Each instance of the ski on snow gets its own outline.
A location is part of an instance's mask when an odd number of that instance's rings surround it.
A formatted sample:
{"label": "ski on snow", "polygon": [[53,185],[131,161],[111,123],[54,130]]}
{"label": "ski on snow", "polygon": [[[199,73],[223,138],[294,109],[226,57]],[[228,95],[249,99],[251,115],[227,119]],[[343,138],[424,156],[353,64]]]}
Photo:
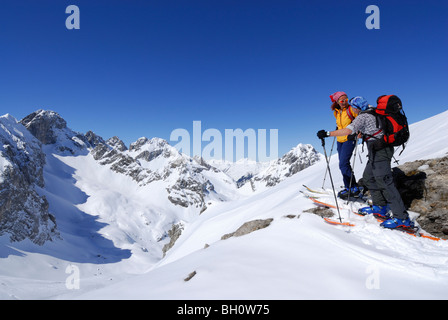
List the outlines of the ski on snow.
{"label": "ski on snow", "polygon": [[323,219],[328,223],[334,225],[339,225],[353,227],[356,225],[348,222],[341,222],[333,220],[329,218],[324,217]]}
{"label": "ski on snow", "polygon": [[[305,185],[303,185],[307,190],[313,194],[314,195],[308,195],[309,197],[318,198],[327,195],[332,195],[334,194],[329,191],[325,190],[324,189],[320,190],[313,189]],[[345,201],[354,202],[367,203],[368,199],[366,199],[364,195],[360,196],[352,196],[347,199],[340,199]]]}
{"label": "ski on snow", "polygon": [[309,191],[313,193],[324,194],[328,194],[330,193],[324,190],[318,190],[312,189],[309,187],[305,185],[302,186],[304,187]]}
{"label": "ski on snow", "polygon": [[[311,200],[317,205],[336,209],[336,205],[331,204],[318,200],[319,198],[318,196],[310,195],[302,191],[300,191],[304,196]],[[355,224],[347,222],[338,221],[325,217],[323,217],[324,221],[330,224],[337,225],[339,225],[353,227],[355,226]],[[309,188],[305,186],[308,190],[310,190]]]}
{"label": "ski on snow", "polygon": [[[324,206],[322,207],[327,207],[336,209],[338,207],[334,204],[331,204],[322,200],[320,197],[312,195],[310,195],[302,191],[300,191],[304,196],[312,201],[317,205]],[[339,208],[346,209],[345,205],[341,204],[338,203]],[[355,211],[351,211],[355,214],[360,216],[364,216]],[[351,201],[354,202],[358,202],[365,203],[364,201]],[[366,205],[368,205],[367,202]]]}
{"label": "ski on snow", "polygon": [[[436,241],[445,240],[445,239],[427,235],[420,232],[417,226],[417,230],[413,229],[402,228],[390,229],[391,230],[397,230],[402,232],[416,237],[420,237]],[[309,199],[316,205],[335,209],[338,207],[334,204],[328,203],[316,196],[312,196],[301,191],[302,194]],[[333,220],[329,218],[323,218],[325,222],[333,225],[337,225],[353,227],[356,225],[348,222],[341,222]],[[329,195],[323,191],[318,191],[310,188],[304,185],[307,190],[314,193],[325,194]],[[379,216],[374,216],[378,222],[383,222],[385,219]],[[355,214],[362,217],[366,216],[355,211],[351,211]],[[338,204],[340,209],[345,207],[342,205]]]}

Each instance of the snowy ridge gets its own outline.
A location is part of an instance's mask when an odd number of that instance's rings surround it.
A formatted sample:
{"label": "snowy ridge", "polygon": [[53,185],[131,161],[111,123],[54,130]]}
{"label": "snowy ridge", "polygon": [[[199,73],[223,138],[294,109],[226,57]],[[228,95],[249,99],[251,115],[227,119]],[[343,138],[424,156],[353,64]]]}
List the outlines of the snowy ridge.
{"label": "snowy ridge", "polygon": [[235,162],[212,160],[208,161],[215,167],[226,173],[236,181],[239,188],[246,194],[251,194],[254,192],[260,192],[277,184],[285,179],[323,159],[322,155],[317,152],[312,145],[299,144],[293,148],[279,159],[268,162],[261,163],[248,159],[241,159]]}
{"label": "snowy ridge", "polygon": [[[55,154],[48,158],[45,167],[45,189],[41,191],[60,215],[56,216],[63,241],[54,241],[39,248],[28,241],[9,243],[2,236],[0,250],[0,297],[4,299],[210,299],[443,299],[448,296],[448,243],[416,238],[401,233],[383,229],[367,222],[349,230],[328,225],[318,216],[304,212],[314,205],[299,193],[303,184],[320,187],[327,163],[321,161],[284,179],[275,185],[248,197],[231,188],[217,176],[225,173],[204,169],[199,160],[188,160],[185,164],[201,170],[216,188],[226,189],[229,201],[213,201],[199,216],[195,207],[183,208],[174,204],[167,199],[165,190],[160,185],[180,180],[175,178],[181,171],[172,172],[167,178],[142,186],[134,178],[110,170],[110,165],[102,165],[89,153],[75,156]],[[411,126],[411,139],[400,158],[402,162],[429,157],[441,157],[447,155],[448,149],[438,135],[428,135],[427,131],[446,132],[448,128],[448,111]],[[273,219],[269,226],[245,235],[222,240],[222,236],[233,232],[247,221]],[[182,234],[165,256],[161,257],[161,249],[167,241],[165,232],[172,222],[184,221]],[[69,275],[66,271],[70,265],[79,269],[80,281],[79,289],[69,289],[66,282]],[[336,186],[343,184],[338,172],[337,155],[333,155],[330,162]],[[355,172],[360,178],[364,166],[356,158]],[[47,155],[53,154],[52,144],[43,148]],[[136,158],[135,150],[129,149],[128,153]],[[363,163],[366,155],[359,152]],[[192,279],[184,281],[192,273]],[[146,151],[152,152],[148,144]]]}
{"label": "snowy ridge", "polygon": [[322,160],[322,155],[315,150],[313,146],[299,143],[299,144],[277,160],[272,162],[267,168],[257,174],[253,179],[253,189],[258,191],[274,186],[285,179],[292,176],[302,170]]}
{"label": "snowy ridge", "polygon": [[444,133],[447,132],[448,110],[442,113],[410,125],[410,138],[407,144],[408,145],[403,152],[402,155],[397,158],[402,162],[410,161],[418,159],[428,159],[439,158],[447,155],[448,151],[448,145],[446,141]]}
{"label": "snowy ridge", "polygon": [[259,162],[250,159],[244,158],[245,159],[240,159],[234,162],[226,160],[221,160],[213,159],[207,160],[208,163],[222,171],[227,174],[237,182],[241,177],[249,175],[254,176],[258,174],[269,166],[270,166],[272,162]]}

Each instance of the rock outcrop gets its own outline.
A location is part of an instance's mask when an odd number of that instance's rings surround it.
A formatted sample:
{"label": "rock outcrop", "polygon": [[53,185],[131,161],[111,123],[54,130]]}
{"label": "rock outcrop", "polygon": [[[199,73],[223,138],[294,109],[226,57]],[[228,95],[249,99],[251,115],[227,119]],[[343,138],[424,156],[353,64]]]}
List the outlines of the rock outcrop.
{"label": "rock outcrop", "polygon": [[439,159],[423,160],[408,162],[393,169],[396,184],[406,206],[412,211],[419,213],[417,221],[424,230],[434,235],[448,239],[448,156]]}
{"label": "rock outcrop", "polygon": [[[45,161],[45,155],[42,151],[41,144],[26,128],[10,115],[0,117],[0,226],[0,235],[8,234],[11,241],[20,241],[27,239],[42,246],[45,242],[59,237],[54,216],[50,214],[48,202],[44,196],[39,195],[38,189],[44,187],[43,168]],[[40,136],[45,141],[51,140],[51,136]],[[40,126],[48,128],[43,122]]]}

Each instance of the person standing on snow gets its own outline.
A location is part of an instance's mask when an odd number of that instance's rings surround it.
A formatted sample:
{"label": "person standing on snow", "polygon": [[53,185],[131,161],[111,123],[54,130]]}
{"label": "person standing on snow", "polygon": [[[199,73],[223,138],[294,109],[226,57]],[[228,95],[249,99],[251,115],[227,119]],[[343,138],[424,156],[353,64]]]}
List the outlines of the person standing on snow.
{"label": "person standing on snow", "polygon": [[[343,135],[337,137],[337,148],[339,160],[339,167],[343,177],[344,189],[338,193],[338,197],[345,199],[351,196],[358,196],[360,192],[350,162],[357,141],[354,135]],[[358,116],[359,110],[349,105],[348,101],[348,97],[346,93],[341,91],[338,91],[329,96],[332,102],[331,108],[336,119],[337,129],[341,129],[345,128]]]}
{"label": "person standing on snow", "polygon": [[[372,199],[373,206],[361,208],[358,213],[365,215],[370,213],[385,219],[381,226],[392,229],[397,228],[413,228],[414,224],[410,219],[400,195],[394,183],[391,167],[391,162],[393,155],[395,149],[391,146],[386,146],[380,149],[374,147],[375,140],[382,138],[383,132],[377,123],[375,115],[368,112],[371,107],[363,97],[356,97],[350,100],[351,104],[362,111],[356,119],[349,125],[345,128],[334,131],[319,130],[317,134],[318,138],[321,139],[331,136],[343,136],[355,133],[362,133],[367,143],[368,151],[368,160],[363,175],[363,179],[366,186],[370,191]],[[389,211],[392,211],[392,217],[389,216]]]}

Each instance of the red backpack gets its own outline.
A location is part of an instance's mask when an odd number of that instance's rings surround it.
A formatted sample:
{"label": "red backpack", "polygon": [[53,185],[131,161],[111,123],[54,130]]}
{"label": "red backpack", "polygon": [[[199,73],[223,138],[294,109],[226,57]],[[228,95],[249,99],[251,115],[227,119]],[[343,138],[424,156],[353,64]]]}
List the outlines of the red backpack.
{"label": "red backpack", "polygon": [[377,149],[388,146],[398,146],[402,145],[404,151],[405,143],[409,140],[410,134],[407,118],[403,110],[401,99],[394,95],[383,95],[377,98],[377,106],[374,110],[373,114],[375,115],[380,128],[382,129],[384,134],[383,138],[376,141]]}

